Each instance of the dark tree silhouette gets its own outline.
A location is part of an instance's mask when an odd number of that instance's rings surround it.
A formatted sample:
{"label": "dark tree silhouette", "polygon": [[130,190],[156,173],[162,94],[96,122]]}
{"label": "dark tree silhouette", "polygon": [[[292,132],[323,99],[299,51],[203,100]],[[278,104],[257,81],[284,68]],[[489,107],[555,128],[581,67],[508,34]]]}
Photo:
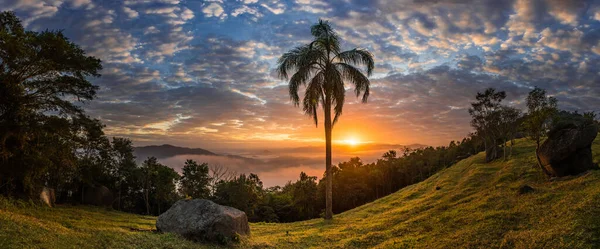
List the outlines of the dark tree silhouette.
{"label": "dark tree silhouette", "polygon": [[542,137],[546,136],[547,132],[549,129],[549,124],[552,120],[552,117],[558,113],[557,104],[557,99],[553,97],[546,97],[546,90],[536,87],[527,95],[526,104],[528,111],[526,117],[523,123],[524,130],[526,131],[530,139],[536,142],[536,159],[538,160],[538,164],[544,173],[549,174],[545,168],[541,164],[539,160],[538,153]]}
{"label": "dark tree silhouette", "polygon": [[14,191],[32,193],[37,185],[41,185],[48,171],[58,172],[60,166],[71,164],[50,159],[60,150],[63,155],[62,159],[75,158],[74,149],[85,137],[85,130],[96,128],[93,120],[87,117],[81,107],[75,103],[93,99],[98,88],[88,81],[88,76],[97,77],[102,67],[100,60],[86,55],[80,47],[70,41],[59,31],[47,31],[37,32],[24,30],[20,21],[13,12],[0,12],[0,97],[0,150],[0,189],[6,186],[5,193]]}
{"label": "dark tree silhouette", "polygon": [[524,127],[530,138],[536,142],[537,149],[539,149],[541,141],[541,138],[545,136],[548,129],[548,124],[553,116],[557,114],[558,111],[556,98],[546,96],[546,90],[536,87],[528,94],[526,101],[526,105],[528,109],[527,116],[523,124]]}
{"label": "dark tree silhouette", "polygon": [[499,158],[498,140],[501,136],[499,129],[500,125],[500,110],[502,109],[501,102],[506,97],[506,93],[503,91],[497,91],[493,88],[488,88],[483,93],[478,92],[476,96],[476,102],[471,103],[472,108],[469,108],[469,113],[472,117],[471,125],[484,140],[486,155],[486,162],[489,162],[498,158]]}
{"label": "dark tree silhouette", "polygon": [[[326,141],[326,165],[327,185],[325,219],[332,219],[332,201],[331,152],[332,129],[342,113],[345,97],[345,82],[351,82],[355,87],[355,93],[358,98],[362,93],[362,101],[366,102],[369,95],[370,80],[366,77],[370,76],[374,68],[373,56],[366,50],[358,48],[346,51],[340,51],[339,38],[327,21],[321,20],[310,28],[314,39],[311,43],[293,49],[280,57],[278,63],[278,72],[281,79],[289,80],[289,95],[294,105],[300,106],[300,98],[298,94],[300,86],[304,85],[306,89],[303,101],[303,109],[306,114],[314,119],[315,125],[318,125],[317,108],[321,105],[324,111],[324,121]],[[365,66],[366,75],[359,68],[355,66]],[[334,112],[333,121],[331,115],[332,107]],[[293,71],[293,75],[288,77]]]}
{"label": "dark tree silhouette", "polygon": [[503,159],[506,160],[507,158],[507,143],[510,142],[510,149],[509,153],[512,157],[512,150],[514,142],[514,138],[516,134],[521,121],[522,114],[521,110],[512,107],[502,106],[499,111],[499,132],[502,139],[503,145]]}

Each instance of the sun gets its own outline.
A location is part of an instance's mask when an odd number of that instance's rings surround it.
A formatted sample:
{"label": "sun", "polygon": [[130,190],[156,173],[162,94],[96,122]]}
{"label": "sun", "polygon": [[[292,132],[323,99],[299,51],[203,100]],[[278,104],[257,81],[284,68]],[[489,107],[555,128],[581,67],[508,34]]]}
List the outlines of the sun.
{"label": "sun", "polygon": [[355,146],[361,143],[360,142],[358,139],[354,138],[349,138],[343,141],[343,142],[348,145],[353,146]]}

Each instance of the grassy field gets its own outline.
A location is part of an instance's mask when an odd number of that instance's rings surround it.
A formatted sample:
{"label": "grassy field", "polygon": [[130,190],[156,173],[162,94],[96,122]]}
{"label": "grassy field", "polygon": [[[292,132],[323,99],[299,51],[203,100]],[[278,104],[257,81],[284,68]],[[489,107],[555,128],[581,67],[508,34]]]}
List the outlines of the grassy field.
{"label": "grassy field", "polygon": [[[251,223],[251,236],[235,247],[246,248],[600,248],[600,171],[592,171],[577,177],[567,177],[549,181],[536,166],[533,143],[521,140],[516,146],[511,160],[482,164],[484,154],[476,155],[442,171],[421,183],[410,186],[382,199],[335,216],[331,223],[320,219],[285,224]],[[171,234],[161,234],[149,231],[154,228],[155,217],[140,216],[91,207],[73,206],[60,206],[54,209],[39,207],[31,204],[0,199],[0,248],[213,248],[219,246],[194,244]],[[600,162],[600,139],[594,142],[594,162]],[[536,189],[531,193],[519,195],[518,188],[526,184]]]}

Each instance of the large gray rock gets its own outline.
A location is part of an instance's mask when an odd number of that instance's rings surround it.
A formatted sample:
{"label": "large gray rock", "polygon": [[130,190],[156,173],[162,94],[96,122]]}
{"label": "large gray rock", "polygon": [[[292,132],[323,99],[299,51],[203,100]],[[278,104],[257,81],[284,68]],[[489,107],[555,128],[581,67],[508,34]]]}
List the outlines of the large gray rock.
{"label": "large gray rock", "polygon": [[569,175],[576,175],[596,167],[597,166],[593,163],[591,146],[598,133],[598,127],[593,123],[584,121],[580,118],[579,120],[571,120],[554,128],[549,134],[548,139],[542,144],[537,152],[538,159],[546,174],[553,177],[559,177]]}
{"label": "large gray rock", "polygon": [[224,239],[235,239],[237,235],[249,235],[250,231],[246,214],[242,211],[231,207],[219,205],[211,201],[202,199],[194,199],[192,200],[181,200],[177,202],[168,210],[158,217],[156,225],[158,231],[163,232],[167,232],[179,234],[188,239],[198,241],[215,241],[220,242]]}
{"label": "large gray rock", "polygon": [[56,199],[55,192],[55,191],[53,188],[43,187],[41,192],[40,193],[40,200],[45,204],[50,207],[54,207]]}
{"label": "large gray rock", "polygon": [[101,185],[97,186],[85,188],[83,202],[85,204],[93,205],[98,206],[111,207],[114,199],[112,192],[106,187]]}

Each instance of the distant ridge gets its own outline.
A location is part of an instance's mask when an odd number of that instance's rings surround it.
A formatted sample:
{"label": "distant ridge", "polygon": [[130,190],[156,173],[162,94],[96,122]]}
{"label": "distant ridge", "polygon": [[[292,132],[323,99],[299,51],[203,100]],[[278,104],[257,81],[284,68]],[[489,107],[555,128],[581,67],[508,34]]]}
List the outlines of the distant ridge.
{"label": "distant ridge", "polygon": [[217,156],[218,154],[212,152],[204,149],[198,148],[191,148],[174,146],[169,144],[165,144],[161,145],[154,145],[138,147],[134,147],[134,153],[138,160],[144,160],[149,157],[153,156],[158,159],[162,159],[171,157],[179,155],[204,155]]}

